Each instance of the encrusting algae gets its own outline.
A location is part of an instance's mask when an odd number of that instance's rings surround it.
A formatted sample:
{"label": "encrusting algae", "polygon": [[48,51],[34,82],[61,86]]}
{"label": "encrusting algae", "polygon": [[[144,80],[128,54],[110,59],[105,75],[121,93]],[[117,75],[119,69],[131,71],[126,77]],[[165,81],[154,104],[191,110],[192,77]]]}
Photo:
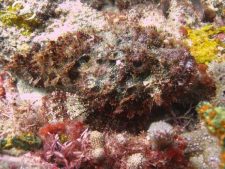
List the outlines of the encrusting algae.
{"label": "encrusting algae", "polygon": [[199,29],[195,29],[187,28],[187,39],[188,37],[187,43],[188,43],[190,47],[190,51],[192,55],[196,59],[197,63],[207,64],[215,60],[218,61],[220,61],[224,59],[219,57],[219,53],[220,47],[222,50],[225,46],[225,45],[219,37],[220,34],[224,34],[225,32],[225,26],[219,27],[217,27],[217,28],[212,25],[207,25],[205,26],[204,26]]}
{"label": "encrusting algae", "polygon": [[42,143],[40,138],[32,133],[24,133],[24,134],[13,136],[14,137],[9,136],[1,140],[0,141],[0,150],[15,148],[25,150],[31,150],[40,148]]}
{"label": "encrusting algae", "polygon": [[32,33],[34,29],[40,25],[40,21],[39,21],[34,17],[32,17],[36,15],[30,12],[19,14],[19,11],[23,9],[24,7],[22,4],[18,3],[17,4],[13,3],[15,4],[5,7],[5,9],[0,10],[0,21],[6,26],[14,26],[21,30],[21,34],[26,36]]}

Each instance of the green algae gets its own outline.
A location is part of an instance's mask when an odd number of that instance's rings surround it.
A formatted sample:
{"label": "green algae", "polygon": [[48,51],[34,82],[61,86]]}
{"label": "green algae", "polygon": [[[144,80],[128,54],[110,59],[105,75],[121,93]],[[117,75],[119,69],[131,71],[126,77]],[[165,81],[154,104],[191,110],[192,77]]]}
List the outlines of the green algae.
{"label": "green algae", "polygon": [[225,166],[225,143],[224,145],[225,137],[225,107],[223,106],[215,106],[211,104],[208,102],[200,102],[197,107],[196,110],[205,123],[210,133],[218,138],[220,142],[222,150],[221,153],[220,157],[221,159],[221,165],[220,163],[221,168],[224,168]]}
{"label": "green algae", "polygon": [[23,7],[23,6],[19,4],[18,4],[14,6],[9,6],[4,9],[0,10],[0,20],[3,24],[3,25],[12,27],[14,26],[21,30],[21,34],[25,36],[27,36],[31,34],[34,30],[37,27],[42,23],[36,18],[28,19],[33,15],[35,14],[31,13],[27,13],[22,15],[19,15],[19,11],[24,8]]}
{"label": "green algae", "polygon": [[190,51],[192,55],[196,59],[197,63],[207,64],[215,60],[215,61],[219,61],[220,59],[218,56],[219,51],[219,47],[225,48],[225,44],[222,41],[217,38],[215,38],[216,35],[220,33],[225,33],[225,26],[219,27],[217,28],[212,25],[207,25],[203,27],[202,27],[199,29],[193,29],[187,28],[188,35],[187,36],[187,42],[189,42],[190,47]]}
{"label": "green algae", "polygon": [[35,135],[31,133],[25,133],[20,135],[11,137],[11,136],[5,138],[1,140],[0,141],[0,150],[15,148],[25,150],[31,150],[40,148],[42,143],[40,138]]}

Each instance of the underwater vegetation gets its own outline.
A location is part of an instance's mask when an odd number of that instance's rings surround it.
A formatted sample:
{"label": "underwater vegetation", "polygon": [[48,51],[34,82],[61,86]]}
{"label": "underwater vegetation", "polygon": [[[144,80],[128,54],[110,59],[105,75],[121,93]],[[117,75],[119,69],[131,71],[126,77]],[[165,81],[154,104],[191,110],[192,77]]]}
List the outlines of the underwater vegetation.
{"label": "underwater vegetation", "polygon": [[[208,100],[215,95],[215,85],[213,80],[207,73],[207,67],[203,65],[215,60],[222,44],[223,28],[205,27],[198,30],[187,29],[187,37],[193,44],[189,51],[183,43],[172,38],[167,33],[160,31],[153,27],[132,26],[128,24],[115,25],[115,24],[103,31],[97,31],[93,29],[85,29],[63,35],[55,41],[50,41],[43,45],[35,44],[27,53],[16,53],[4,68],[34,87],[43,88],[49,93],[42,98],[42,103],[39,107],[20,101],[18,96],[13,97],[14,101],[8,104],[8,88],[0,83],[1,110],[4,114],[0,120],[15,121],[15,129],[6,130],[1,139],[1,146],[2,152],[12,148],[27,150],[39,149],[33,152],[47,162],[55,165],[59,168],[89,168],[136,169],[140,168],[149,169],[153,168],[166,169],[181,169],[190,168],[189,157],[184,153],[188,144],[174,127],[166,122],[162,121],[152,123],[147,131],[139,132],[136,136],[129,133],[129,129],[117,131],[104,129],[97,131],[93,124],[83,121],[74,120],[84,111],[88,114],[93,114],[92,118],[96,118],[96,125],[101,125],[95,115],[108,116],[107,120],[124,119],[116,128],[124,127],[128,121],[153,114],[157,116],[158,111],[170,114],[176,106],[182,109],[194,105],[203,100]],[[4,19],[8,15],[3,15],[2,22],[6,25],[14,26],[32,32],[34,27],[31,23],[26,24],[32,28],[7,23],[18,19]],[[15,16],[22,17],[18,22],[28,22],[33,21],[32,14]],[[113,3],[121,9],[127,8],[130,4],[118,0]],[[7,9],[17,13],[24,7],[18,4]],[[7,137],[8,132],[13,133],[18,132],[14,137]],[[19,134],[27,131],[35,134]],[[4,76],[0,81],[5,81]],[[205,38],[204,42],[199,41]],[[201,54],[200,49],[204,50]],[[206,53],[207,57],[203,58]],[[79,107],[81,111],[77,111]]]}
{"label": "underwater vegetation", "polygon": [[225,27],[223,26],[219,27],[215,27],[212,25],[207,25],[200,28],[196,29],[187,28],[187,34],[188,42],[192,56],[196,59],[197,63],[207,64],[213,61],[224,61],[224,56],[221,55],[223,54],[219,54],[224,50],[225,45],[224,40],[224,38],[219,38],[224,36],[225,34]]}
{"label": "underwater vegetation", "polygon": [[225,107],[219,106],[214,106],[208,102],[200,102],[196,109],[198,113],[205,123],[210,133],[217,137],[219,140],[222,147],[221,158],[221,168],[224,169],[225,167]]}
{"label": "underwater vegetation", "polygon": [[[17,109],[14,108],[11,104],[6,106],[1,107],[1,111],[7,117],[12,113],[11,117],[19,113],[21,115],[16,121],[24,121],[25,124],[19,126],[15,124],[16,130],[20,131],[21,134],[17,134],[11,137],[5,134],[1,138],[1,153],[5,154],[6,153],[12,155],[9,159],[13,160],[14,150],[21,150],[23,154],[28,150],[34,152],[33,156],[38,156],[48,164],[56,166],[59,168],[99,168],[105,168],[107,167],[111,169],[124,168],[130,169],[131,168],[137,169],[141,167],[148,169],[154,168],[165,169],[184,169],[189,166],[188,159],[184,154],[186,145],[186,142],[171,125],[163,121],[152,123],[147,132],[139,133],[137,136],[124,132],[117,133],[113,131],[105,131],[101,132],[89,129],[89,126],[81,121],[75,120],[65,120],[62,122],[48,123],[35,125],[35,129],[32,129],[33,133],[24,133],[24,130],[30,130],[29,125],[29,114],[33,116],[37,116],[36,118],[32,117],[33,121],[40,121],[38,111],[34,109],[30,106],[25,104],[21,104],[18,99],[14,99],[14,95],[16,91],[12,84],[10,84],[11,88],[5,84],[7,83],[11,83],[10,76],[5,71],[2,75],[2,87],[5,88],[5,93],[1,99],[2,99],[3,104],[5,99],[10,99],[9,96],[13,100],[12,104],[16,105]],[[57,97],[59,97],[59,103],[64,96],[62,91],[58,94],[56,93],[44,98],[44,103],[48,99],[57,101]],[[5,119],[3,125],[7,125],[11,119],[6,121]],[[7,110],[9,106],[13,107],[12,111]],[[41,116],[41,118],[46,118],[45,116]],[[70,97],[67,93],[65,96]],[[2,155],[0,161],[3,159]],[[42,112],[46,114],[48,112]],[[43,110],[48,111],[48,109]],[[42,165],[37,162],[37,164]]]}
{"label": "underwater vegetation", "polygon": [[5,138],[0,140],[0,150],[15,148],[20,149],[26,150],[30,150],[39,149],[40,148],[42,144],[41,139],[37,136],[31,133],[25,133],[27,134],[23,134],[16,136],[9,136]]}
{"label": "underwater vegetation", "polygon": [[21,30],[21,33],[24,35],[28,35],[33,32],[34,29],[38,27],[41,23],[35,16],[35,14],[28,11],[21,12],[24,8],[24,6],[22,4],[18,3],[13,3],[13,5],[5,7],[6,8],[0,9],[0,21],[6,26],[14,26]]}
{"label": "underwater vegetation", "polygon": [[[166,134],[158,127],[154,127],[154,131],[160,131],[150,135],[152,136],[149,139],[148,133],[144,132],[137,136],[133,136],[125,132],[121,133],[116,133],[108,131],[103,132],[95,131],[90,131],[82,122],[76,121],[67,121],[69,122],[48,124],[39,129],[39,135],[43,141],[43,147],[40,151],[41,157],[50,163],[56,164],[60,168],[103,168],[116,169],[121,168],[132,169],[136,169],[140,168],[149,169],[157,168],[162,169],[172,169],[175,167],[181,169],[189,166],[188,162],[184,155],[184,150],[186,146],[186,141],[175,132]],[[153,138],[160,138],[160,140],[165,140],[168,135],[171,139],[165,145],[161,146],[162,144],[154,139]],[[158,125],[165,123],[165,131],[168,126],[170,131],[174,129],[164,122],[160,122]],[[151,145],[160,143],[153,149]],[[152,130],[150,126],[149,132]],[[65,139],[62,139],[62,135]]]}
{"label": "underwater vegetation", "polygon": [[[38,107],[31,101],[29,101],[22,99],[22,95],[20,95],[18,91],[15,83],[15,79],[13,78],[9,72],[1,71],[0,74],[0,90],[2,91],[0,97],[0,110],[1,114],[0,119],[0,131],[1,135],[0,139],[7,138],[8,136],[12,136],[16,135],[19,136],[25,133],[36,133],[39,127],[43,125],[46,121],[44,115],[40,112]],[[31,97],[33,97],[32,94]],[[26,97],[28,96],[27,94]]]}
{"label": "underwater vegetation", "polygon": [[211,79],[204,70],[199,69],[194,59],[185,48],[172,40],[165,44],[166,34],[150,27],[146,28],[125,26],[121,28],[115,27],[109,31],[115,30],[111,33],[114,40],[111,44],[107,44],[101,34],[103,32],[97,32],[93,30],[79,31],[59,37],[57,41],[50,41],[46,47],[41,48],[37,45],[25,54],[17,53],[7,65],[6,68],[25,80],[30,84],[36,87],[42,87],[50,90],[59,89],[75,93],[83,104],[88,112],[103,113],[113,116],[117,115],[130,118],[139,115],[150,113],[154,106],[159,106],[169,110],[170,106],[175,103],[180,103],[188,105],[192,103],[196,103],[200,100],[207,99],[214,95],[215,86]]}

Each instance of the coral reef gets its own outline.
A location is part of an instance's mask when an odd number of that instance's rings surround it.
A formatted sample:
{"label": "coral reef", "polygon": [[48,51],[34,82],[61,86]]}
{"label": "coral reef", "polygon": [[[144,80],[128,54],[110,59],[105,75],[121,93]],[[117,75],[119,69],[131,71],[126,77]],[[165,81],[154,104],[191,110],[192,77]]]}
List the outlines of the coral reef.
{"label": "coral reef", "polygon": [[[179,43],[174,40],[165,43],[166,37],[166,33],[160,32],[153,28],[132,27],[124,25],[124,28],[113,26],[109,33],[114,37],[111,45],[106,43],[101,36],[102,32],[97,32],[93,30],[81,31],[61,37],[56,41],[50,41],[46,47],[40,50],[33,48],[28,54],[16,54],[7,65],[7,69],[15,73],[34,86],[43,87],[50,89],[60,89],[72,92],[76,94],[89,112],[94,112],[105,113],[111,115],[118,115],[125,116],[129,118],[146,113],[150,113],[153,106],[169,107],[175,103],[189,104],[196,103],[200,100],[207,99],[214,94],[214,84],[206,72],[198,70],[197,64],[188,52]],[[98,55],[101,50],[102,54]]]}
{"label": "coral reef", "polygon": [[205,122],[207,127],[211,134],[215,135],[219,140],[222,147],[221,158],[221,168],[224,168],[225,166],[225,154],[224,150],[225,130],[224,124],[225,116],[225,107],[216,107],[211,104],[207,102],[200,102],[196,109],[200,116],[204,121]]}
{"label": "coral reef", "polygon": [[[221,156],[221,168],[224,168],[224,103],[225,93],[224,70],[225,14],[224,7],[225,3],[221,0],[70,0],[0,0],[0,168],[74,169],[83,169],[187,169],[199,168],[204,169],[218,169]],[[200,103],[195,111],[196,104],[202,101],[209,101]]]}

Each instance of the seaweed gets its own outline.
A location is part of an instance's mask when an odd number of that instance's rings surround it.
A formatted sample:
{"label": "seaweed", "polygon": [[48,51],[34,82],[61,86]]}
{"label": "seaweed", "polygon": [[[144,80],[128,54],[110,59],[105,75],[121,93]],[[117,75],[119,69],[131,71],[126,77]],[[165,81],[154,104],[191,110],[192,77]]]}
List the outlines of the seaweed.
{"label": "seaweed", "polygon": [[19,29],[21,30],[21,34],[26,36],[31,34],[34,30],[36,28],[41,25],[41,22],[36,18],[32,16],[35,14],[31,13],[29,13],[21,14],[20,16],[19,12],[22,8],[23,10],[23,6],[19,4],[14,5],[5,7],[5,9],[0,10],[0,21],[6,26],[15,26]]}
{"label": "seaweed", "polygon": [[[171,140],[170,144],[165,145],[163,149],[157,149],[155,150],[151,148],[153,143],[146,138],[149,133],[144,132],[136,136],[131,135],[125,132],[121,133],[117,133],[108,131],[102,132],[89,130],[81,122],[74,120],[76,121],[63,122],[66,129],[63,133],[68,136],[68,140],[66,142],[62,143],[59,136],[63,130],[58,130],[58,132],[52,132],[49,128],[50,125],[55,126],[59,124],[50,124],[40,129],[40,136],[43,140],[43,147],[40,152],[41,157],[50,163],[54,164],[61,168],[107,168],[111,169],[124,168],[131,168],[135,169],[139,168],[150,169],[156,168],[163,169],[172,169],[175,167],[178,169],[190,168],[188,161],[184,154],[186,143],[182,137],[175,133],[171,135]],[[161,138],[167,139],[167,135],[161,133]],[[47,135],[43,134],[42,130],[49,131]],[[160,130],[159,128],[154,131]],[[73,135],[73,137],[69,136]]]}
{"label": "seaweed", "polygon": [[40,149],[42,144],[41,139],[37,136],[32,133],[24,133],[24,134],[13,136],[9,136],[0,140],[1,146],[0,145],[0,150],[9,149],[13,148],[22,149],[27,151],[29,150]]}

